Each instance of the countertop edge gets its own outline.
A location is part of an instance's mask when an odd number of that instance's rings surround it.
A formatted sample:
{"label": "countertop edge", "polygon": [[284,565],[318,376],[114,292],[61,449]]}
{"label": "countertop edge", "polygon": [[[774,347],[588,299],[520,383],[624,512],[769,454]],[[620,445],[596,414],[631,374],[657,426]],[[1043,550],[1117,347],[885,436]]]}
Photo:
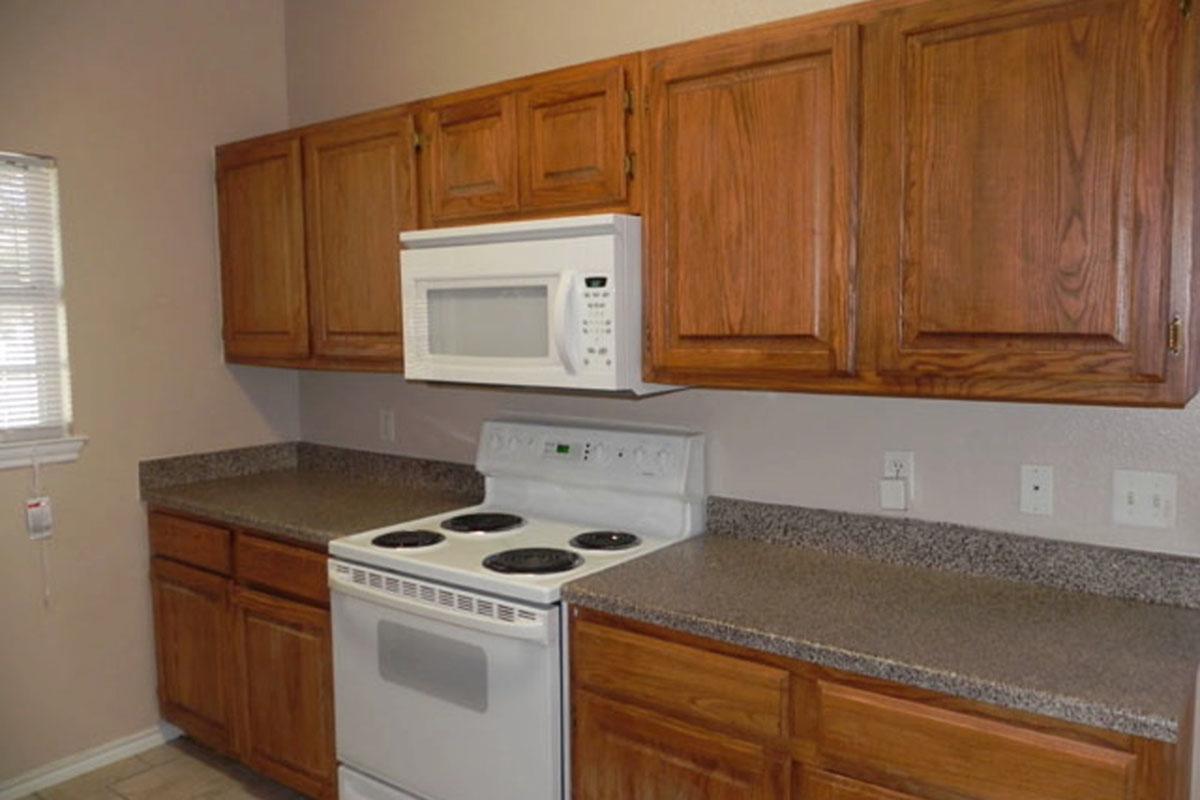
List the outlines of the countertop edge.
{"label": "countertop edge", "polygon": [[351,534],[356,531],[332,532],[301,528],[241,515],[204,504],[192,504],[166,494],[161,494],[156,490],[142,490],[141,500],[150,508],[170,513],[182,514],[244,530],[251,533],[260,533],[292,541],[297,544],[326,551],[329,539]]}
{"label": "countertop edge", "polygon": [[568,604],[667,628],[675,631],[856,674],[946,694],[991,705],[1173,744],[1179,741],[1179,721],[1173,719],[1071,697],[899,662],[894,660],[755,630],[724,622],[670,610],[631,603],[606,595],[595,594],[568,584],[562,591],[562,600]]}

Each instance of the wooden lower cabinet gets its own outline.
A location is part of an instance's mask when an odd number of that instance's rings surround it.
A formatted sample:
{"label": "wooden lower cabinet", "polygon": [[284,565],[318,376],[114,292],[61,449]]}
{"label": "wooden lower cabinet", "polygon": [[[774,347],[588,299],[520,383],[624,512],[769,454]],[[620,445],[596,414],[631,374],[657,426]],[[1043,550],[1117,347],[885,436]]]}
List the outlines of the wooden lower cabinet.
{"label": "wooden lower cabinet", "polygon": [[[160,707],[163,717],[197,740],[316,800],[336,799],[336,771],[330,615],[327,594],[315,591],[312,573],[323,572],[323,561],[317,552],[161,512],[150,513],[152,559],[151,580],[154,607]],[[195,541],[218,542],[232,538],[234,558],[226,575],[185,560],[216,564],[209,547],[197,547]],[[273,560],[294,573],[297,584],[293,592],[284,583],[285,571],[265,568]]]}
{"label": "wooden lower cabinet", "polygon": [[689,800],[775,800],[783,795],[787,771],[787,756],[770,753],[760,745],[687,725],[662,715],[602,698],[584,690],[574,694],[573,796],[578,800],[615,800],[622,798]]}
{"label": "wooden lower cabinet", "polygon": [[[693,798],[770,798],[774,800],[1182,800],[1187,797],[1186,758],[1172,745],[986,705],[749,650],[587,610],[571,610],[572,795],[577,800],[689,800]],[[742,706],[757,709],[754,713],[731,713]],[[774,703],[765,702],[771,686]]]}
{"label": "wooden lower cabinet", "polygon": [[223,752],[233,752],[235,741],[235,707],[233,687],[232,617],[229,597],[230,581],[222,576],[157,557],[152,562],[151,582],[154,602],[159,704],[164,718],[188,732],[195,739]]}
{"label": "wooden lower cabinet", "polygon": [[330,797],[335,772],[332,667],[330,619],[328,611],[238,587],[234,595],[236,642],[241,715],[242,756],[251,767],[314,797]]}

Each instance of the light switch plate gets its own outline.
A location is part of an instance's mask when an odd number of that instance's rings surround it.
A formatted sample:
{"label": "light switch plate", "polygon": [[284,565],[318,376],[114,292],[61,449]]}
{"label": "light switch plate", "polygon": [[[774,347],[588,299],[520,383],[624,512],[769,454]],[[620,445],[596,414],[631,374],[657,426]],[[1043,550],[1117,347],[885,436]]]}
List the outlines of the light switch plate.
{"label": "light switch plate", "polygon": [[1177,476],[1172,473],[1166,473],[1126,470],[1115,470],[1113,478],[1112,516],[1114,524],[1153,528],[1171,528],[1175,526],[1177,509]]}
{"label": "light switch plate", "polygon": [[880,479],[880,498],[881,508],[888,510],[907,510],[909,490],[907,480],[893,478],[889,479]]}

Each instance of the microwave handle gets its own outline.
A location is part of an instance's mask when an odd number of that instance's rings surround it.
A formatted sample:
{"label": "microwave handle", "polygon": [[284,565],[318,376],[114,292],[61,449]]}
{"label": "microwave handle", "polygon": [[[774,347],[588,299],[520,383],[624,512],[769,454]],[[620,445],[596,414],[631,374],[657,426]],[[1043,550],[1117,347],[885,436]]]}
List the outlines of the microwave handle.
{"label": "microwave handle", "polygon": [[557,353],[566,372],[572,376],[577,370],[571,345],[575,323],[574,314],[574,289],[576,274],[572,272],[563,272],[556,293],[553,312],[554,342]]}

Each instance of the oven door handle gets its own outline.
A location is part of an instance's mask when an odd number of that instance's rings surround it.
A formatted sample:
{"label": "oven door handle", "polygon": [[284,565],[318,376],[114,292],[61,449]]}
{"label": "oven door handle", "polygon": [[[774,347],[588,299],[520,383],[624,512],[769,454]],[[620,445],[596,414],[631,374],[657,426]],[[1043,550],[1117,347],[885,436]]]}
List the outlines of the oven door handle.
{"label": "oven door handle", "polygon": [[[388,592],[357,584],[339,576],[329,575],[329,585],[331,590],[390,609],[413,614],[429,619],[506,638],[525,640],[545,645],[550,643],[550,626],[544,618],[541,622],[502,622],[477,615],[411,600]],[[496,601],[496,605],[502,605],[503,601]]]}
{"label": "oven door handle", "polygon": [[553,334],[556,351],[564,369],[570,376],[577,372],[571,345],[573,338],[572,334],[575,326],[574,311],[574,296],[575,274],[572,270],[561,274],[555,297],[553,311]]}

